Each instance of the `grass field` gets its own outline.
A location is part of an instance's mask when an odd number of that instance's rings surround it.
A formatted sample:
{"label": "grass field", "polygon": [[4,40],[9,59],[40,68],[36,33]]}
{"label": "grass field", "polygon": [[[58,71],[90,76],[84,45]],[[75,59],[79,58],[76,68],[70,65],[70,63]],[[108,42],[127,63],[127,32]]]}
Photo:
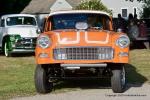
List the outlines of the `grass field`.
{"label": "grass field", "polygon": [[34,86],[33,83],[34,67],[35,66],[34,57],[19,57],[11,58],[7,58],[3,56],[0,56],[0,100],[3,99],[7,99],[7,98],[21,95],[27,95],[34,94],[35,92]]}
{"label": "grass field", "polygon": [[[1,55],[0,58],[0,100],[7,99],[14,97],[23,96],[35,95],[36,94],[34,86],[34,82],[33,78],[34,74],[35,64],[34,58],[33,56],[27,57],[18,57],[8,58]],[[132,50],[130,53],[130,64],[125,66],[127,70],[128,76],[127,74],[128,82],[131,83],[135,83],[133,84],[140,83],[146,83],[144,82],[150,83],[150,50],[140,49],[142,50]],[[69,86],[65,84],[62,84],[55,88],[57,89],[56,92],[59,91],[70,91],[74,89],[79,89],[80,87]],[[70,88],[70,87],[74,87],[75,88]]]}

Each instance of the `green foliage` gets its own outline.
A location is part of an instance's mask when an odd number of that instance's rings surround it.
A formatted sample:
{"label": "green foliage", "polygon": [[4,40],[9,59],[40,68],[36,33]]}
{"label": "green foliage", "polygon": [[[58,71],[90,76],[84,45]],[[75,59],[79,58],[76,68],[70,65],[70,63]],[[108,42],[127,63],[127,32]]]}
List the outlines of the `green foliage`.
{"label": "green foliage", "polygon": [[143,12],[141,13],[141,17],[144,18],[150,18],[150,0],[145,0],[144,3],[143,8]]}
{"label": "green foliage", "polygon": [[81,10],[95,10],[104,11],[112,15],[112,11],[107,8],[101,1],[102,0],[83,0],[76,8],[76,9]]}
{"label": "green foliage", "polygon": [[128,1],[132,2],[135,1],[139,1],[140,4],[140,2],[144,3],[143,6],[143,10],[140,12],[141,18],[150,18],[150,0],[125,0]]}

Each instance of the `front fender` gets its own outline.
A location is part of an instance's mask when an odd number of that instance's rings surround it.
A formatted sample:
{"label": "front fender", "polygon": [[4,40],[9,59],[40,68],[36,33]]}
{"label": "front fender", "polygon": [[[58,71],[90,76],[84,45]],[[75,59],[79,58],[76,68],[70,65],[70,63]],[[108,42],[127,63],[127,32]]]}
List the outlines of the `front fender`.
{"label": "front fender", "polygon": [[10,50],[10,52],[13,48],[13,46],[16,42],[18,40],[22,37],[21,36],[16,34],[17,35],[6,35],[3,39],[3,46],[4,48],[4,43],[7,43],[8,44],[8,48],[7,46],[8,50]]}

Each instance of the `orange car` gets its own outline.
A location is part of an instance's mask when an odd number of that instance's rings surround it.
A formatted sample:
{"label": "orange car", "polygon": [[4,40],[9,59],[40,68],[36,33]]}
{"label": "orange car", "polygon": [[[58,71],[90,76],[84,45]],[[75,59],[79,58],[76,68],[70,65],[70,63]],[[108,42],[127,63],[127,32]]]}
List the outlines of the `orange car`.
{"label": "orange car", "polygon": [[71,11],[60,11],[51,13],[46,19],[44,27],[44,32],[39,36],[37,40],[36,53],[36,60],[37,66],[35,72],[35,85],[37,92],[42,93],[46,93],[51,91],[53,87],[53,83],[57,80],[64,79],[71,79],[75,78],[79,79],[109,77],[111,78],[111,84],[113,92],[119,93],[123,92],[126,82],[124,64],[128,63],[129,57],[129,47],[130,41],[127,35],[123,33],[119,32],[114,32],[112,26],[112,19],[107,13],[99,11],[77,10],[73,10]]}

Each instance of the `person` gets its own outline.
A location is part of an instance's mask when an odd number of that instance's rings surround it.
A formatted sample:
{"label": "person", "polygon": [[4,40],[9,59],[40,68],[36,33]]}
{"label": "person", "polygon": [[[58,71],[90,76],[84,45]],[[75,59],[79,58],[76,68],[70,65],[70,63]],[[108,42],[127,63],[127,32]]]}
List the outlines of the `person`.
{"label": "person", "polygon": [[116,28],[117,30],[120,29],[123,31],[121,32],[126,32],[126,22],[124,18],[122,18],[121,14],[118,14],[118,18],[116,24]]}
{"label": "person", "polygon": [[90,16],[89,18],[88,16],[87,22],[89,26],[90,27],[94,27],[95,22],[96,24],[96,19]]}
{"label": "person", "polygon": [[88,17],[87,21],[88,21],[89,28],[94,28],[101,29],[102,28],[102,24],[100,20],[98,18],[94,17]]}
{"label": "person", "polygon": [[132,14],[130,12],[128,19],[128,32],[127,32],[129,37],[131,40],[131,41],[136,39],[139,35],[139,29]]}
{"label": "person", "polygon": [[133,14],[130,13],[128,17],[128,26],[130,26],[130,24],[134,24],[134,19]]}
{"label": "person", "polygon": [[134,19],[133,19],[135,24],[139,27],[140,23],[139,19],[137,18],[137,14],[134,14]]}
{"label": "person", "polygon": [[147,31],[147,25],[146,27],[145,21],[141,20],[139,26],[140,37],[146,37],[147,33],[146,29]]}

